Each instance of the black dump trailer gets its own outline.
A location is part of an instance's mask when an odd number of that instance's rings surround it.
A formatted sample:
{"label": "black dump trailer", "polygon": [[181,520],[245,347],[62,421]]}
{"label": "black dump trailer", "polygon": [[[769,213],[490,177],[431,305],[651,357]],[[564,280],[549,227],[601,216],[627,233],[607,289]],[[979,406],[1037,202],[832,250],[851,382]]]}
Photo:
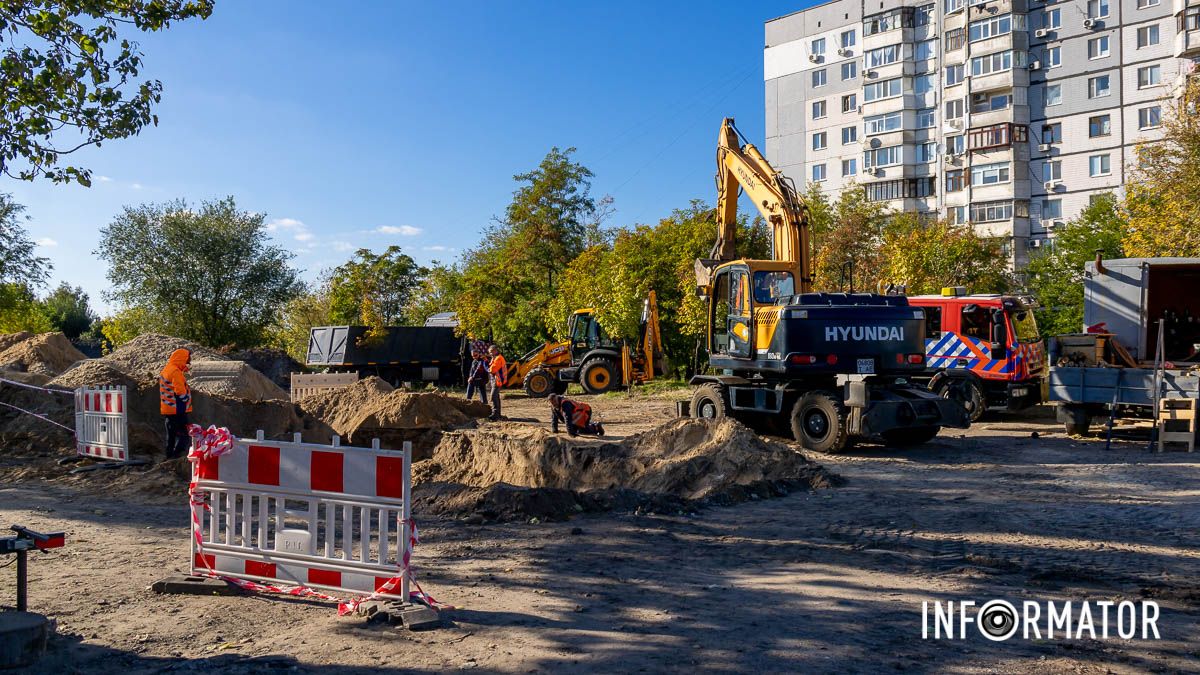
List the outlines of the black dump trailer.
{"label": "black dump trailer", "polygon": [[381,335],[368,336],[369,328],[364,326],[322,326],[311,328],[306,362],[309,367],[333,373],[357,373],[360,377],[377,376],[396,386],[406,383],[430,382],[448,386],[460,384],[464,381],[465,339],[455,335],[454,328],[447,326],[408,326],[386,327]]}

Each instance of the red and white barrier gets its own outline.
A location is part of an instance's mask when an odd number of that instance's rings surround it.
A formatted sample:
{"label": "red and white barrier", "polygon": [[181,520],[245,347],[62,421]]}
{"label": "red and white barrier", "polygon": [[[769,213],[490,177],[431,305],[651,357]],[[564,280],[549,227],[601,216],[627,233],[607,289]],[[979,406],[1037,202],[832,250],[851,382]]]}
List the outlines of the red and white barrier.
{"label": "red and white barrier", "polygon": [[81,387],[75,391],[76,446],[78,454],[97,459],[113,460],[124,463],[129,461],[127,392],[124,386],[108,387]]}
{"label": "red and white barrier", "polygon": [[403,451],[381,450],[377,441],[369,448],[300,443],[298,434],[293,442],[263,441],[261,431],[257,440],[235,439],[232,448],[216,456],[194,449],[192,493],[193,532],[191,574],[224,578],[250,589],[333,598],[310,589],[409,599],[409,562],[415,533],[411,523],[410,477],[412,443],[405,442]]}

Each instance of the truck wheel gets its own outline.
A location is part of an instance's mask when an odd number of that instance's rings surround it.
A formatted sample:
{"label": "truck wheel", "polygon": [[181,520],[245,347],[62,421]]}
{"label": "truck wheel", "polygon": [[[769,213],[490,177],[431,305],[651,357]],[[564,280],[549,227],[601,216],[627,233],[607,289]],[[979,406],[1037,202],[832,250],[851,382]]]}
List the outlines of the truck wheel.
{"label": "truck wheel", "polygon": [[976,380],[969,378],[947,378],[938,385],[936,393],[946,399],[959,400],[967,411],[970,422],[974,423],[980,420],[987,408],[987,401],[980,385]]}
{"label": "truck wheel", "polygon": [[548,370],[544,368],[536,368],[528,373],[524,379],[523,384],[524,390],[529,397],[534,398],[543,398],[548,396],[553,392],[555,382],[553,374]]}
{"label": "truck wheel", "polygon": [[693,395],[690,408],[691,416],[695,418],[718,419],[727,417],[727,411],[722,391],[717,385],[707,384],[698,387]]}
{"label": "truck wheel", "polygon": [[619,382],[616,376],[617,368],[612,361],[602,358],[596,358],[584,364],[580,371],[580,382],[585,391],[591,394],[600,394],[611,390],[617,387]]}
{"label": "truck wheel", "polygon": [[895,447],[909,447],[923,444],[933,439],[940,432],[940,427],[934,426],[928,427],[922,426],[886,431],[881,434],[887,445]]}
{"label": "truck wheel", "polygon": [[835,453],[844,449],[847,443],[846,412],[840,400],[832,393],[825,391],[813,391],[802,396],[793,407],[791,417],[791,428],[794,439],[807,449],[827,453]]}

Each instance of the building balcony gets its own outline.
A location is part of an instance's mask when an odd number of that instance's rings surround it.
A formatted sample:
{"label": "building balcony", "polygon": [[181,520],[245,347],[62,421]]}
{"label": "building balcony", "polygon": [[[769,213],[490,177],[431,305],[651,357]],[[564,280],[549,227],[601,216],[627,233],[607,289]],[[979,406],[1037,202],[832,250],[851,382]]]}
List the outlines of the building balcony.
{"label": "building balcony", "polygon": [[986,127],[1005,123],[1011,123],[1029,125],[1029,106],[1011,106],[1010,107],[998,110],[981,112],[972,112],[970,116],[970,128],[976,128]]}
{"label": "building balcony", "polygon": [[936,193],[936,177],[919,177],[870,182],[863,185],[865,200],[872,202],[890,202],[900,200],[914,200],[934,197]]}
{"label": "building balcony", "polygon": [[1187,8],[1200,6],[1200,0],[1174,0],[1174,14],[1178,15],[1184,12]]}
{"label": "building balcony", "polygon": [[1028,11],[1028,0],[991,0],[987,2],[975,4],[967,8],[967,21],[974,21],[999,16],[1010,13],[1024,13]]}
{"label": "building balcony", "polygon": [[1175,57],[1188,58],[1200,55],[1200,29],[1195,30],[1181,31],[1176,34],[1175,43]]}
{"label": "building balcony", "polygon": [[1028,125],[1007,122],[984,127],[974,127],[967,133],[967,149],[971,152],[992,152],[999,149],[1010,148],[1016,143],[1027,147],[1028,139]]}

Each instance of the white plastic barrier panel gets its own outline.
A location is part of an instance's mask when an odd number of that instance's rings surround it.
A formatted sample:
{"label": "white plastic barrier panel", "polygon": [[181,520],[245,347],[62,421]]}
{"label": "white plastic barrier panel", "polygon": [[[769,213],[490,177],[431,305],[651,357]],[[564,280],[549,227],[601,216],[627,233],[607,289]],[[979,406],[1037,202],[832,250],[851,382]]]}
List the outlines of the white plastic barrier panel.
{"label": "white plastic barrier panel", "polygon": [[124,386],[107,387],[82,387],[75,390],[75,413],[77,454],[87,457],[125,462],[129,462],[127,390]]}
{"label": "white plastic barrier panel", "polygon": [[[229,453],[196,462],[194,494],[207,508],[197,508],[199,537],[192,537],[192,574],[213,573],[244,580],[344,592],[409,597],[408,563],[411,531],[411,443],[405,442],[403,451],[382,450],[377,440],[371,448],[300,443],[298,437],[295,442],[239,439]],[[387,582],[402,576],[400,584]]]}

